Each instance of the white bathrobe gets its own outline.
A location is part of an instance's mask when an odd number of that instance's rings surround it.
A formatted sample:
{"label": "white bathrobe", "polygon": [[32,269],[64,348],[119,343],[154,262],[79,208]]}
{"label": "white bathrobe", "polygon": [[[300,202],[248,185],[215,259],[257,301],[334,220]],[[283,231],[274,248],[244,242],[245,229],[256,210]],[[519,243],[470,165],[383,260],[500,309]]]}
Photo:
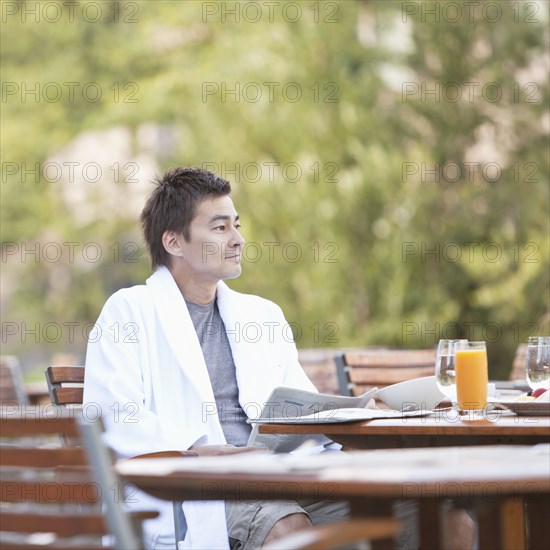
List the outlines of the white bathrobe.
{"label": "white bathrobe", "polygon": [[[106,430],[105,440],[120,458],[164,450],[185,450],[195,444],[225,444],[225,438],[214,406],[215,400],[201,348],[183,297],[168,269],[162,266],[147,280],[146,284],[118,291],[106,303],[90,336],[87,350],[84,395],[85,410],[92,414],[97,410],[101,410]],[[281,385],[316,391],[301,367],[291,331],[280,308],[269,300],[234,292],[221,281],[217,288],[217,304],[225,325],[235,364],[240,404],[250,418],[256,418],[272,390]],[[183,502],[183,509],[189,529],[181,548],[214,550],[228,547],[224,504],[220,502]],[[147,538],[153,541],[159,536],[173,536],[174,527],[171,503],[154,499],[140,492],[132,498],[135,508],[161,509],[161,518],[145,523]]]}

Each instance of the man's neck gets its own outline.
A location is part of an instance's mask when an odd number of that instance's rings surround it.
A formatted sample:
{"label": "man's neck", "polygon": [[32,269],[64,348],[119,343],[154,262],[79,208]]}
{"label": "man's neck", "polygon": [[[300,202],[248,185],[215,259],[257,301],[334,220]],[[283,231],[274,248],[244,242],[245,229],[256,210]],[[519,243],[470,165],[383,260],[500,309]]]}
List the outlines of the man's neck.
{"label": "man's neck", "polygon": [[203,281],[199,282],[187,273],[184,273],[173,267],[168,267],[180,291],[185,299],[197,304],[207,304],[212,302],[216,298],[217,283],[215,282],[207,283]]}

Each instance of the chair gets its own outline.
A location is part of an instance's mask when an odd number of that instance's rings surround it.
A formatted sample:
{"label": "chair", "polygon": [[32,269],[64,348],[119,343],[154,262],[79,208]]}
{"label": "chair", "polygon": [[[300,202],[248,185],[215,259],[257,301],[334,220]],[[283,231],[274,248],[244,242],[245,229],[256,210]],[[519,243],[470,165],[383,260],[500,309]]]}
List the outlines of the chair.
{"label": "chair", "polygon": [[64,407],[75,406],[81,406],[83,402],[83,396],[84,376],[85,368],[82,366],[51,366],[46,369],[45,375],[51,402],[55,405]]}
{"label": "chair", "polygon": [[266,550],[330,550],[361,541],[369,541],[388,540],[395,536],[399,529],[396,521],[392,519],[358,519],[332,523],[297,532],[278,540],[264,548]]}
{"label": "chair", "polygon": [[[85,371],[85,366],[50,366],[45,370],[45,375],[52,404],[62,408],[77,408],[83,406],[83,394]],[[175,531],[177,540],[184,540],[187,529],[187,525],[180,502],[174,502],[174,517]],[[161,451],[159,452],[148,453],[133,457],[133,459],[148,458],[161,458],[191,456],[198,456],[194,451]]]}
{"label": "chair", "polygon": [[[58,411],[27,407],[23,410],[4,409],[0,414],[1,450],[0,454],[2,518],[0,529],[1,546],[3,550],[40,548],[57,549],[97,547],[136,550],[142,548],[138,525],[122,508],[122,497],[113,489],[122,487],[112,467],[111,455],[100,440],[101,422],[84,422],[77,410]],[[139,521],[156,517],[157,512],[141,512],[133,516]],[[103,546],[105,535],[112,535],[112,546]],[[59,437],[66,441],[62,447]],[[83,442],[86,449],[77,446]],[[106,510],[102,515],[102,504]]]}
{"label": "chair", "polygon": [[367,349],[340,353],[335,355],[340,394],[350,396],[359,395],[374,387],[380,388],[410,379],[434,375],[436,353],[436,349],[411,350]]}
{"label": "chair", "polygon": [[0,356],[0,404],[5,405],[17,405],[28,404],[28,399],[24,385],[21,369],[18,359],[13,356]]}

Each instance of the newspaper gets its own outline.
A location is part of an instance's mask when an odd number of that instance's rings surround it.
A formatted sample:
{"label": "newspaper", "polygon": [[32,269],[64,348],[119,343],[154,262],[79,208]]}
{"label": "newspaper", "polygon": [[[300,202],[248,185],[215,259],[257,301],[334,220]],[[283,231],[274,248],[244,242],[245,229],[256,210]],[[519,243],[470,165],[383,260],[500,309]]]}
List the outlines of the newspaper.
{"label": "newspaper", "polygon": [[376,395],[378,388],[374,388],[357,397],[350,397],[318,393],[287,387],[276,387],[264,405],[259,417],[254,421],[254,426],[248,441],[248,446],[261,446],[266,447],[275,452],[289,452],[294,450],[307,440],[313,440],[320,445],[332,442],[326,436],[319,434],[260,434],[257,422],[275,422],[284,423],[291,422],[295,423],[304,418],[311,417],[317,417],[316,422],[334,422],[334,416],[343,409],[361,409],[365,411],[384,412],[366,408],[370,400]]}
{"label": "newspaper", "polygon": [[266,447],[275,452],[290,452],[295,450],[307,440],[320,445],[332,443],[330,439],[321,434],[259,434],[259,423],[315,424],[324,423],[338,423],[379,418],[399,418],[432,414],[431,410],[424,409],[396,411],[387,409],[367,408],[369,401],[377,395],[378,388],[374,388],[357,397],[350,397],[318,393],[287,387],[277,387],[273,391],[265,404],[258,418],[247,422],[254,424],[247,446],[261,446]]}
{"label": "newspaper", "polygon": [[267,420],[258,420],[253,422],[270,423],[303,424],[315,424],[338,423],[352,422],[362,420],[367,420],[387,418],[401,418],[411,416],[424,416],[428,414],[432,414],[432,410],[420,409],[400,411],[381,409],[348,408],[344,409],[323,411],[294,418],[274,418]]}

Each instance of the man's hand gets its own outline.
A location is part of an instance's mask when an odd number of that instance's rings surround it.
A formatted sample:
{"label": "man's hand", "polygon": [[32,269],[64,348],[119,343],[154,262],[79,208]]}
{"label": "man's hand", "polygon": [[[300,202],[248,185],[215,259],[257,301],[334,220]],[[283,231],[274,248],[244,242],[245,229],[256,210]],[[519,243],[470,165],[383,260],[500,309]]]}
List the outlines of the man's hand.
{"label": "man's hand", "polygon": [[200,456],[217,456],[234,454],[246,452],[255,452],[259,451],[264,452],[268,449],[261,447],[239,447],[228,444],[224,445],[212,445],[192,446],[188,449],[197,453]]}

